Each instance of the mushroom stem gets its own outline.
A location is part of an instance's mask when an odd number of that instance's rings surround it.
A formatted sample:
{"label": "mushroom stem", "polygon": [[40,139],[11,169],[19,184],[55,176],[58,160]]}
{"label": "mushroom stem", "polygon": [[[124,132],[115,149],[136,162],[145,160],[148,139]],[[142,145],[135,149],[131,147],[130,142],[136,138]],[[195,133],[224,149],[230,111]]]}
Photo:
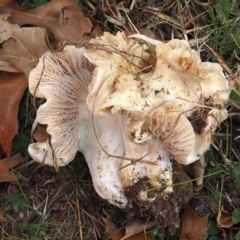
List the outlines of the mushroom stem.
{"label": "mushroom stem", "polygon": [[[123,159],[119,158],[119,156],[124,156],[125,150],[124,144],[123,144],[121,128],[118,127],[120,123],[120,116],[116,115],[103,118],[95,119],[93,123],[91,121],[91,117],[89,112],[89,117],[82,122],[80,132],[79,130],[81,141],[79,141],[79,151],[82,152],[88,165],[91,174],[94,187],[97,192],[102,198],[107,200],[111,203],[117,206],[122,208],[126,206],[127,200],[125,196],[123,191],[122,176],[121,168],[123,163]],[[96,126],[97,132],[94,132],[93,124]],[[105,150],[104,152],[102,148]]]}

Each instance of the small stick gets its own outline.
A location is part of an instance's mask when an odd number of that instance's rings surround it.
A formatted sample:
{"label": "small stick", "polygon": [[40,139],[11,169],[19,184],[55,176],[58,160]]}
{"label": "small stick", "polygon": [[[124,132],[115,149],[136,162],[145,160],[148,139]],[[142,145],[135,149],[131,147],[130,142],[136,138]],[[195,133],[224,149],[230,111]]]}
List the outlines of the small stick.
{"label": "small stick", "polygon": [[82,226],[81,217],[81,208],[80,203],[77,195],[76,199],[77,213],[78,220],[78,224],[79,230],[80,240],[83,240]]}

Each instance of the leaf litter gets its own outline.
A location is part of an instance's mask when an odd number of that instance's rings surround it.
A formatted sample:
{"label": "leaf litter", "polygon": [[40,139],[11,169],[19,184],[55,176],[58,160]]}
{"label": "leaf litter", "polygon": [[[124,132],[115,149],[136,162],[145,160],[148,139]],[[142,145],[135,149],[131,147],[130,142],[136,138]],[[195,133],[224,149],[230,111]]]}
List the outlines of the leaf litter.
{"label": "leaf litter", "polygon": [[45,28],[51,32],[54,36],[57,41],[71,43],[71,44],[82,43],[86,43],[91,39],[87,35],[91,33],[92,27],[91,21],[82,14],[74,3],[76,1],[64,0],[53,0],[48,3],[44,5],[34,9],[28,10],[24,10],[19,7],[16,3],[12,2],[8,3],[4,7],[0,9],[0,13],[8,14],[7,18],[10,23],[14,24],[18,24],[22,26],[29,24],[40,27]]}
{"label": "leaf litter", "polygon": [[[31,10],[24,10],[19,8],[15,3],[11,2],[0,9],[0,66],[1,71],[0,86],[0,109],[2,117],[0,121],[0,139],[3,152],[0,155],[8,155],[12,153],[12,142],[13,138],[18,132],[18,123],[17,118],[19,103],[28,85],[27,78],[30,72],[37,64],[40,57],[46,52],[50,50],[56,50],[64,44],[69,43],[80,43],[89,41],[88,33],[97,35],[101,33],[97,23],[83,16],[82,12],[75,6],[78,1],[51,1],[47,5]],[[19,187],[19,191],[15,197],[10,191],[3,194],[2,200],[5,201],[11,196],[11,203],[15,204],[14,210],[7,204],[7,208],[1,205],[0,210],[8,213],[11,212],[11,221],[5,225],[4,229],[12,228],[11,235],[18,236],[27,231],[32,226],[31,234],[34,234],[34,226],[40,225],[42,229],[41,237],[45,235],[45,226],[51,226],[54,222],[58,223],[56,227],[60,233],[52,235],[55,237],[74,234],[73,237],[75,240],[77,232],[72,233],[72,226],[75,230],[74,222],[75,212],[77,201],[71,200],[70,196],[74,199],[86,199],[85,196],[91,195],[94,201],[92,185],[87,185],[86,189],[91,189],[89,193],[84,193],[85,190],[77,187],[78,191],[74,194],[71,189],[76,187],[78,183],[72,182],[67,176],[69,170],[72,175],[74,170],[70,165],[64,170],[64,174],[57,173],[52,169],[47,166],[39,166],[31,161],[24,163],[23,168],[23,172],[27,170],[28,174],[26,179],[19,180],[21,177],[8,170],[10,166],[6,164],[12,159],[14,167],[18,158],[20,164],[26,160],[18,155],[9,157],[7,161],[1,160],[0,175],[1,182],[12,181],[18,180]],[[88,209],[90,205],[95,211],[86,213],[83,209],[85,226],[95,226],[89,235],[89,240],[101,235],[99,229],[103,228],[92,215],[98,212],[92,203],[88,201]],[[33,135],[37,139],[42,139],[48,136],[43,127],[39,126],[37,132]],[[21,125],[21,129],[30,137],[31,127],[27,125],[25,131]],[[55,214],[59,209],[67,214],[61,215]],[[40,222],[39,216],[43,216],[47,222]],[[55,227],[46,234],[50,235],[55,232]],[[28,197],[20,195],[20,188]],[[34,115],[34,109],[29,109],[29,114]],[[21,215],[19,215],[17,206],[21,206]],[[4,189],[4,185],[0,186],[0,191],[4,193]],[[81,165],[83,169],[83,177],[87,168]],[[1,222],[6,222],[1,212],[2,217]],[[82,161],[80,156],[75,162]],[[99,199],[98,201],[97,208],[101,205]],[[67,230],[62,233],[62,226]],[[45,216],[46,211],[52,215]],[[22,73],[11,73],[20,71]],[[75,176],[80,175],[75,172]],[[50,204],[47,199],[51,199]],[[1,234],[1,238],[6,237]],[[29,205],[30,209],[26,211]]]}
{"label": "leaf litter", "polygon": [[[0,35],[1,42],[2,46],[0,50],[0,60],[7,62],[17,69],[23,73],[28,77],[29,73],[37,64],[39,59],[45,52],[50,50],[49,45],[47,38],[47,34],[46,29],[38,27],[21,28],[18,24],[11,24],[0,17],[0,24],[2,28]],[[1,36],[4,35],[4,38]]]}

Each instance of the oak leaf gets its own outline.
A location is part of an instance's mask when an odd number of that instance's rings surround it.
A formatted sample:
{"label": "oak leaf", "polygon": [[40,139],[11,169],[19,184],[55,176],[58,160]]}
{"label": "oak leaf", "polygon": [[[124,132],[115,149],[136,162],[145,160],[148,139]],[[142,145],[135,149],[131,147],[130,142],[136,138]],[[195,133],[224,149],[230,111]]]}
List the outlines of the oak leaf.
{"label": "oak leaf", "polygon": [[21,178],[20,176],[16,174],[9,170],[14,167],[25,162],[25,159],[19,153],[14,155],[13,155],[5,159],[1,159],[0,162],[0,182],[8,182],[15,181]]}
{"label": "oak leaf", "polygon": [[198,240],[202,238],[207,231],[208,221],[208,215],[201,217],[189,206],[188,205],[183,203],[182,205],[183,207],[184,212],[182,214],[182,219],[181,217],[182,223],[182,230],[180,238],[180,240]]}
{"label": "oak leaf", "polygon": [[63,0],[53,0],[48,3],[34,9],[28,10],[21,9],[16,3],[10,2],[0,9],[0,12],[4,14],[9,14],[8,20],[13,24],[18,24],[21,26],[28,24],[34,25],[40,27],[47,28],[51,32],[52,32],[56,40],[73,44],[74,43],[79,43],[88,42],[91,38],[86,35],[92,31],[92,25],[90,20],[84,16],[74,3],[77,1]]}
{"label": "oak leaf", "polygon": [[11,1],[12,0],[0,0],[0,6],[2,6]]}
{"label": "oak leaf", "polygon": [[0,71],[13,72],[18,73],[16,72],[21,72],[10,64],[10,63],[0,60]]}
{"label": "oak leaf", "polygon": [[9,63],[10,65],[24,73],[27,77],[30,71],[35,68],[37,64],[39,59],[43,54],[49,50],[49,44],[47,38],[46,29],[41,28],[37,27],[20,28],[20,26],[11,24],[3,19],[3,15],[0,19],[0,43],[2,43],[0,51],[0,60]]}
{"label": "oak leaf", "polygon": [[21,73],[12,73],[2,72],[0,75],[0,116],[2,116],[0,119],[0,142],[3,150],[8,156],[12,150],[12,142],[13,138],[18,132],[18,123],[17,118],[19,103],[22,97],[22,96],[28,85],[27,78]]}

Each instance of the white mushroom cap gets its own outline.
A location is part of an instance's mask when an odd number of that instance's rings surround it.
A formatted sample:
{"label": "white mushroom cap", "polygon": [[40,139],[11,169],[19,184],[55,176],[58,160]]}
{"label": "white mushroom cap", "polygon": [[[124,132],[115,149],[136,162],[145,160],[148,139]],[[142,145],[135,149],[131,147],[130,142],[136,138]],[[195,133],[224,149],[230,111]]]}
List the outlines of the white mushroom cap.
{"label": "white mushroom cap", "polygon": [[150,78],[145,81],[147,87],[143,89],[146,101],[151,107],[160,106],[165,108],[167,112],[174,112],[185,113],[186,116],[190,116],[198,107],[203,108],[208,106],[220,108],[224,106],[229,96],[228,82],[222,72],[220,64],[207,62],[203,63],[196,51],[192,50],[187,42],[183,40],[174,39],[166,43],[160,43],[156,48],[157,61],[153,72]]}
{"label": "white mushroom cap", "polygon": [[[50,144],[37,143],[29,145],[29,152],[33,159],[42,163],[50,164],[56,167],[65,165],[69,162],[73,160],[78,149],[79,133],[79,129],[81,125],[81,119],[84,118],[85,111],[86,106],[80,103],[85,101],[87,94],[87,87],[91,80],[91,74],[87,68],[87,64],[86,60],[83,56],[84,48],[76,48],[73,46],[66,46],[63,52],[59,53],[54,53],[48,52],[42,56],[37,67],[30,72],[29,81],[29,91],[36,97],[45,98],[46,102],[40,106],[37,112],[37,116],[34,122],[47,125],[47,131],[51,136],[51,140]],[[53,153],[48,156],[52,155],[51,160],[45,157],[47,156],[42,153],[51,147],[53,152]]]}
{"label": "white mushroom cap", "polygon": [[54,158],[55,158],[53,153],[52,148],[49,144],[49,142],[48,140],[42,143],[41,142],[35,143],[30,144],[28,150],[29,154],[34,160],[43,164],[49,165],[53,165],[53,164],[55,160]]}

